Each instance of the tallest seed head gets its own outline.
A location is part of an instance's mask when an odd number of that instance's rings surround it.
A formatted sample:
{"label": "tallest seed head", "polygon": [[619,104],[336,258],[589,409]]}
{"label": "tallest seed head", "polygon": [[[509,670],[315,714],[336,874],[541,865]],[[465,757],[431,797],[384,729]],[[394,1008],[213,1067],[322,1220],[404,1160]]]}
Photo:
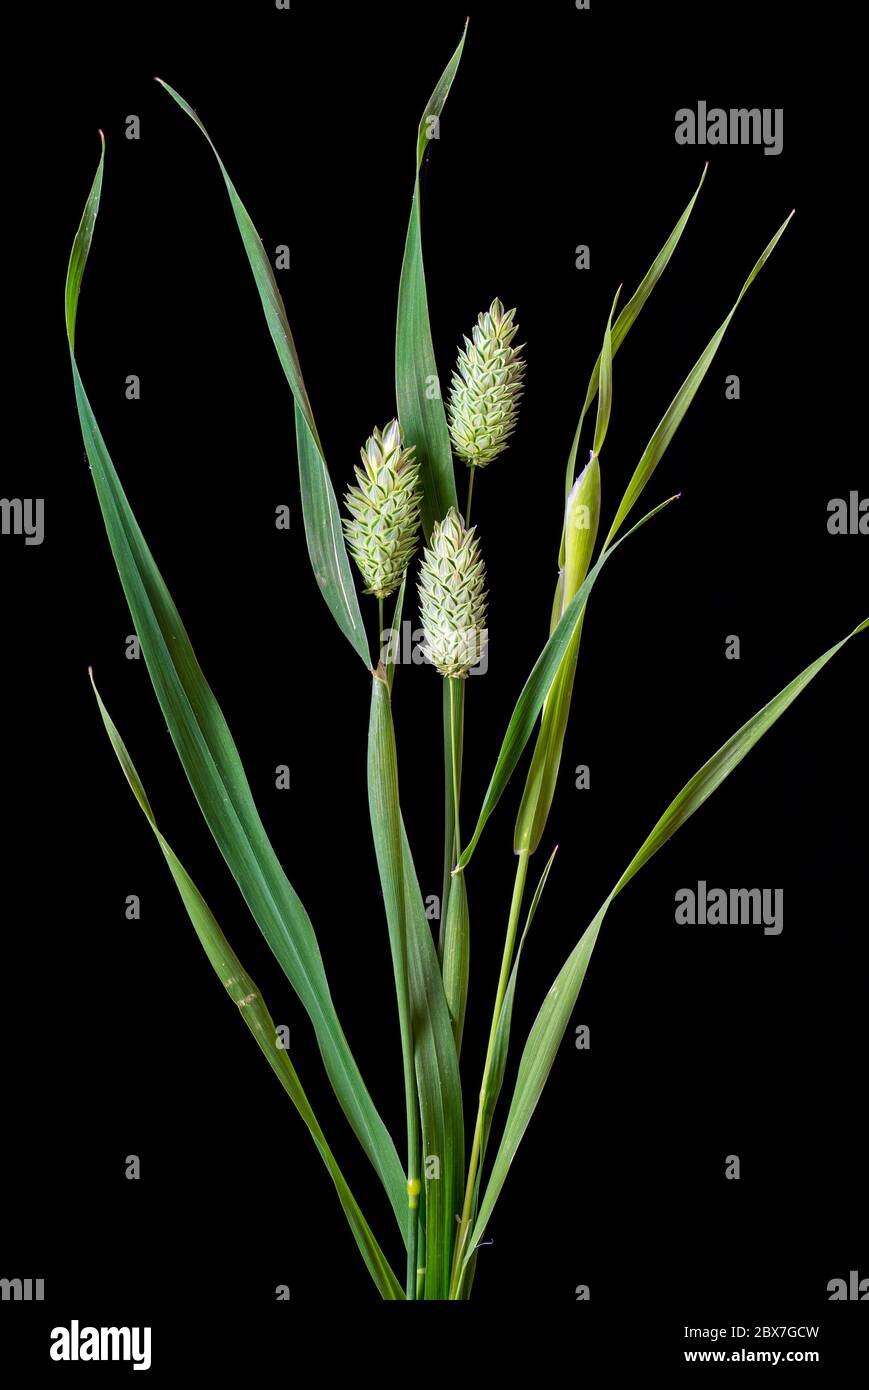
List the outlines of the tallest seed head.
{"label": "tallest seed head", "polygon": [[414,447],[402,448],[399,422],[395,419],[381,432],[376,428],[361,452],[362,467],[354,467],[358,485],[350,487],[345,495],[345,503],[350,516],[344,520],[344,530],[350,552],[365,582],[364,592],[384,599],[398,588],[415,549],[420,509],[419,467],[414,457]]}
{"label": "tallest seed head", "polygon": [[480,314],[470,339],[464,338],[465,347],[459,351],[448,403],[449,428],[455,453],[470,466],[482,467],[489,464],[503,451],[515,425],[525,364],[521,356],[521,347],[512,346],[519,326],[514,322],[515,308],[505,312],[502,302],[496,297],[488,310]]}

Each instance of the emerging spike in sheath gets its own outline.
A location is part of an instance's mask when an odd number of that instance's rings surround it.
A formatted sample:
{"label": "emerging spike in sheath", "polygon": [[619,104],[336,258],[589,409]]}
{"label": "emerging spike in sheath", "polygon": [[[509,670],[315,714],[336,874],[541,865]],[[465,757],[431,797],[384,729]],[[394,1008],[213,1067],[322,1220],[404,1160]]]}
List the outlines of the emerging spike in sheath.
{"label": "emerging spike in sheath", "polygon": [[474,528],[466,529],[462,518],[452,506],[445,518],[434,526],[429,547],[424,547],[419,586],[422,624],[425,636],[422,652],[444,677],[463,678],[480,659],[487,644],[486,616],[485,570]]}
{"label": "emerging spike in sheath", "polygon": [[523,348],[512,345],[519,326],[514,321],[515,308],[505,312],[501,301],[495,298],[488,311],[479,314],[471,339],[465,338],[465,347],[459,351],[448,403],[449,427],[455,454],[470,466],[483,467],[490,463],[503,451],[515,425],[525,365],[520,355]]}
{"label": "emerging spike in sheath", "polygon": [[393,420],[382,433],[376,428],[361,451],[362,467],[354,467],[358,486],[351,486],[345,495],[345,504],[351,516],[343,522],[349,550],[365,582],[364,592],[384,599],[398,588],[415,549],[420,510],[419,466],[415,460],[413,446],[402,448],[399,421]]}

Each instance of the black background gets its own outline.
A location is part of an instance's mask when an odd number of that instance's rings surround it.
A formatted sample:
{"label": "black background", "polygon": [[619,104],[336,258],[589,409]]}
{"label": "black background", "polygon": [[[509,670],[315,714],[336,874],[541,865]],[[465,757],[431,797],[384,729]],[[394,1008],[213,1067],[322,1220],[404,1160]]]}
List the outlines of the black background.
{"label": "black background", "polygon": [[[240,1369],[292,1345],[300,1302],[349,1327],[376,1300],[316,1152],[212,975],[100,727],[87,678],[88,663],[139,767],[161,824],[292,1040],[292,1056],[346,1173],[390,1255],[399,1260],[387,1206],[322,1077],[311,1030],[208,837],[140,663],[124,658],[131,626],[87,472],[68,373],[61,303],[67,256],[106,131],[104,198],[79,310],[78,363],[115,463],[235,736],[267,829],[316,927],[342,1023],[377,1103],[396,1135],[404,1124],[398,1036],[365,796],[366,677],[315,593],[298,499],[291,407],[216,165],[202,137],[151,78],[165,76],[201,114],[268,248],[289,243],[293,268],[279,277],[337,492],[365,436],[394,413],[393,322],[419,115],[462,30],[462,7],[294,5],[288,14],[260,4],[57,10],[20,50],[30,79],[12,128],[9,292],[21,301],[3,495],[46,497],[44,546],[2,539],[6,665],[5,1004],[4,1276],[46,1277],[46,1304],[2,1306],[5,1346],[45,1370],[49,1327],[71,1320],[154,1325],[155,1375],[182,1359]],[[520,424],[509,452],[476,481],[474,508],[490,576],[490,672],[468,684],[464,820],[476,813],[513,703],[546,635],[566,456],[615,287],[632,293],[712,159],[705,186],[677,254],[616,360],[613,417],[602,464],[606,526],[653,427],[791,206],[798,215],[748,295],[645,500],[682,499],[628,543],[602,577],[589,612],[561,781],[540,855],[561,848],[525,957],[514,1021],[513,1064],[545,992],[582,929],[674,793],[738,725],[866,614],[866,540],[827,534],[827,500],[867,486],[857,370],[842,359],[841,317],[859,247],[837,135],[806,69],[829,76],[827,51],[788,9],[738,5],[702,20],[694,7],[565,4],[474,7],[463,60],[424,177],[424,241],[435,352],[445,380],[460,336],[496,293],[517,309],[529,366]],[[826,669],[727,784],[616,902],[603,930],[573,1021],[591,1026],[590,1053],[565,1043],[494,1216],[473,1291],[476,1302],[564,1311],[579,1362],[598,1338],[617,1362],[680,1363],[683,1325],[821,1324],[822,1363],[843,1362],[864,1310],[826,1301],[829,1279],[868,1273],[861,1055],[865,1030],[865,640],[859,638]],[[471,992],[462,1066],[467,1096],[476,1095],[512,883],[511,833],[522,773],[487,829],[468,879],[473,931]],[[440,892],[440,680],[429,667],[399,671],[396,710],[404,809],[425,893]],[[697,884],[784,888],[785,932],[675,926],[674,892]],[[673,113],[702,99],[710,105],[784,107],[784,150],[677,147]],[[591,791],[575,791],[570,769],[590,764]],[[292,791],[274,790],[274,767],[291,765]],[[289,535],[272,524],[282,501],[293,509]],[[741,1156],[741,1181],[724,1180],[726,1155]],[[142,1157],[141,1181],[123,1177],[128,1153]],[[141,376],[142,400],[125,400],[127,374]],[[124,919],[129,893],[141,896],[141,922]],[[741,400],[724,400],[727,374],[740,375]],[[577,244],[591,246],[591,270],[574,268]],[[724,660],[727,635],[741,637],[741,660]],[[141,140],[123,138],[128,114],[141,117]]]}

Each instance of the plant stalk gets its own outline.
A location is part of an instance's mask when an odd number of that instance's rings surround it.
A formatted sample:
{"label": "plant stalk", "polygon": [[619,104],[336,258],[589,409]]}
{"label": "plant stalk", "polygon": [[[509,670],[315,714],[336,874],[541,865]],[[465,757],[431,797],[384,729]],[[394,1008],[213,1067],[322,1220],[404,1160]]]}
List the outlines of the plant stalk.
{"label": "plant stalk", "polygon": [[[443,939],[441,969],[444,991],[452,1023],[457,1056],[460,1056],[468,989],[469,961],[469,929],[465,880],[450,881]],[[453,811],[453,854],[450,868],[457,863],[460,853],[459,791],[461,758],[461,705],[464,682],[461,678],[448,678],[450,704],[449,708],[450,738],[451,789],[449,793]]]}
{"label": "plant stalk", "polygon": [[[443,962],[448,903],[451,884],[452,869],[458,860],[456,825],[458,801],[457,788],[460,793],[463,752],[465,681],[459,679],[457,692],[452,689],[453,683],[450,679],[443,681],[443,727],[444,749],[444,836],[443,881],[438,947],[439,959]],[[458,729],[457,742],[458,746],[457,760],[454,756],[454,728]]]}
{"label": "plant stalk", "polygon": [[471,463],[466,509],[465,526],[469,528],[470,524],[471,506],[476,467]]}
{"label": "plant stalk", "polygon": [[415,1074],[413,1021],[408,960],[405,897],[404,865],[401,843],[401,824],[397,759],[390,697],[384,668],[380,663],[373,678],[368,760],[368,779],[370,815],[388,925],[400,1026],[407,1132],[406,1195],[407,1266],[405,1291],[407,1300],[415,1301],[417,1281],[417,1223],[420,1188],[420,1121]]}
{"label": "plant stalk", "polygon": [[462,1275],[462,1264],[473,1212],[475,1187],[480,1160],[484,1114],[496,1035],[511,970],[527,875],[529,852],[524,848],[519,852],[507,930],[483,1073],[471,1152],[463,1210],[456,1241],[449,1299],[457,1299]]}
{"label": "plant stalk", "polygon": [[[457,863],[461,853],[459,817],[459,794],[461,757],[460,736],[457,730],[457,718],[461,719],[463,711],[463,680],[449,678],[450,696],[450,723],[453,803],[453,847],[454,857],[453,862]],[[458,685],[459,691],[458,697],[455,690]]]}
{"label": "plant stalk", "polygon": [[383,644],[384,622],[384,600],[382,595],[378,597],[378,611],[377,662],[383,661]]}

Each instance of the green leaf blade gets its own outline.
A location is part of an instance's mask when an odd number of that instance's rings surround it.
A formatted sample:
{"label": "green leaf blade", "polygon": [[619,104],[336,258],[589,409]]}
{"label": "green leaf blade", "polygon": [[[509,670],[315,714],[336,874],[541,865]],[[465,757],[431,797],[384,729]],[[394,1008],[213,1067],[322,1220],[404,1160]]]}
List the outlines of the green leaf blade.
{"label": "green leaf blade", "polygon": [[[355,1240],[377,1288],[384,1300],[402,1300],[404,1295],[398,1282],[358,1205],[327,1142],[285,1048],[278,1046],[278,1031],[259,990],[238,959],[201,894],[159,829],[143,786],[128,751],[99,694],[91,672],[91,683],[105,729],[126,778],[155,835],[195,931],[209,961],[287,1094],[306,1125],[331,1177]],[[171,960],[164,960],[157,974],[172,977]],[[201,1040],[181,1037],[182,1044],[200,1049]]]}
{"label": "green leaf blade", "polygon": [[[426,1231],[425,1252],[425,1299],[444,1300],[448,1296],[457,1214],[461,1207],[464,1179],[464,1120],[458,1060],[438,959],[406,833],[402,824],[410,983],[414,1025],[415,1059],[423,1138]],[[440,1164],[437,1171],[430,1162],[433,1158]]]}
{"label": "green leaf blade", "polygon": [[520,961],[528,933],[535,916],[558,849],[557,845],[553,850],[545,866],[532,899],[511,971],[496,1031],[488,1086],[483,1114],[483,1132],[480,1163],[481,1171],[495,1110],[503,1083],[507,1060],[512,1022],[512,1015]]}
{"label": "green leaf blade", "polygon": [[[599,456],[606,439],[612,407],[612,320],[620,291],[616,295],[607,321],[600,359],[598,406],[593,449],[588,465],[570,491],[565,509],[562,563],[550,623],[550,635],[558,622],[557,606],[569,605],[586,574],[597,538],[600,510],[600,477]],[[554,796],[571,704],[584,616],[580,617],[543,705],[543,715],[514,830],[514,852],[526,848],[531,855],[536,851],[545,829]],[[576,530],[578,520],[584,524]]]}
{"label": "green leaf blade", "polygon": [[512,1100],[500,1146],[468,1246],[465,1267],[483,1235],[511,1165],[539,1099],[571,1017],[603,919],[613,899],[639,870],[686,820],[703,804],[835,654],[851,639],[869,626],[868,617],[844,638],[820,656],[739,729],[689,781],[657,823],[581,937],[559,973],[536,1018],[523,1051]]}
{"label": "green leaf blade", "polygon": [[868,618],[808,666],[747,722],[707,761],[670,804],[616,885],[614,895],[624,887],[636,873],[690,817],[731,773],[760,739],[840,649],[869,625]]}
{"label": "green leaf blade", "polygon": [[206,129],[196,112],[167,82],[156,79],[203,134],[215,156],[223,178],[276,352],[294,397],[297,450],[305,534],[312,567],[319,588],[338,625],[368,669],[371,665],[369,648],[342,531],[340,515],[286,311],[270,262],[254,225]]}
{"label": "green leaf blade", "polygon": [[[399,1019],[405,1090],[407,1133],[407,1190],[410,1195],[419,1177],[419,1124],[414,1065],[414,1039],[407,952],[406,903],[399,800],[397,757],[387,681],[378,674],[373,677],[369,728],[367,770],[370,820],[387,921]],[[413,1300],[416,1292],[416,1253],[417,1201],[408,1201],[406,1217],[408,1259],[406,1297]]]}
{"label": "green leaf blade", "polygon": [[422,526],[427,540],[435,522],[443,519],[450,507],[458,504],[449,433],[440,388],[430,326],[422,246],[419,172],[428,144],[429,123],[440,117],[461,58],[467,26],[425,109],[418,128],[413,199],[400,278],[396,330],[395,377],[397,406],[405,443],[415,447],[422,483]]}
{"label": "green leaf blade", "polygon": [[551,634],[527,680],[511,717],[477,821],[474,832],[459,860],[456,872],[464,869],[470,860],[487,821],[498,803],[536,725],[537,718],[556,679],[563,660],[577,631],[591,590],[603,566],[619,545],[675,499],[675,495],[656,506],[629,530],[624,537],[602,553],[573,598],[565,607],[563,615]]}
{"label": "green leaf blade", "polygon": [[610,545],[658,466],[711,365],[739,305],[752,283],[778,243],[793,216],[792,211],[765,248],[742,287],[739,295],[728,314],[691,369],[655,430],[632,476],[618,509],[605,544]]}
{"label": "green leaf blade", "polygon": [[[674,228],[631,298],[622,309],[613,327],[611,350],[614,357],[632,327],[667,266],[682,236],[704,182],[708,168],[706,164],[697,188]],[[583,424],[586,416],[598,392],[601,363],[600,355],[593,368],[567,464],[565,483],[565,498],[569,495],[573,484]]]}
{"label": "green leaf blade", "polygon": [[395,1148],[365,1086],[337,1018],[313,926],[273,850],[253,800],[239,754],[223,714],[199,666],[181,619],[128,503],[84,389],[72,345],[81,276],[90,244],[101,186],[102,158],[77,237],[67,285],[67,312],[73,380],[82,433],[107,534],[149,675],[184,770],[204,817],[262,933],[310,1017],[329,1079],[354,1132],[382,1181],[403,1233],[406,1202],[405,1180]]}

